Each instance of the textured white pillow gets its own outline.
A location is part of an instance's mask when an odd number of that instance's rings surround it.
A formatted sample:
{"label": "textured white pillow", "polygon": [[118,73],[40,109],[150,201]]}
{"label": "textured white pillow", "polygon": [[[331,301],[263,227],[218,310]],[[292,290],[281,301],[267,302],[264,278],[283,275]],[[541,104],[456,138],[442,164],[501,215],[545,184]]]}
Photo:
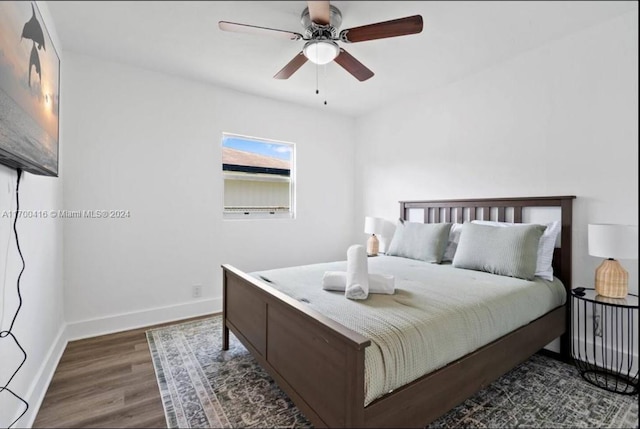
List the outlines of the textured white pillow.
{"label": "textured white pillow", "polygon": [[453,267],[487,272],[499,275],[531,280],[535,277],[538,247],[540,239],[546,228],[544,225],[532,224],[507,227],[492,226],[468,222],[463,227],[459,244],[452,263]]}
{"label": "textured white pillow", "polygon": [[398,256],[433,263],[441,263],[444,252],[447,244],[451,223],[435,223],[429,224],[409,222],[404,222],[400,219],[386,254],[390,256]]}
{"label": "textured white pillow", "polygon": [[[561,229],[561,225],[559,221],[542,224],[547,227],[540,239],[538,247],[536,269],[535,276],[551,281],[553,280],[553,272],[552,263],[556,239]],[[521,224],[502,222],[475,220],[472,223],[503,227],[507,227]]]}
{"label": "textured white pillow", "polygon": [[443,257],[442,262],[452,262],[460,239],[460,235],[462,228],[462,224],[454,223],[450,230],[446,249]]}

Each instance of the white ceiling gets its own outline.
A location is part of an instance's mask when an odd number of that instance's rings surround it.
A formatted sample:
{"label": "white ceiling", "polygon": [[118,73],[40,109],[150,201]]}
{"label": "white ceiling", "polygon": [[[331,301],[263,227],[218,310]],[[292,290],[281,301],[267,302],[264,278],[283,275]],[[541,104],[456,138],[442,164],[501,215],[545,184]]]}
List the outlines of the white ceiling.
{"label": "white ceiling", "polygon": [[[276,80],[271,77],[302,49],[304,42],[225,32],[218,29],[217,21],[223,20],[301,32],[300,14],[306,6],[306,1],[150,1],[128,2],[82,1],[54,2],[48,4],[64,49],[129,64],[273,98],[357,116],[409,94],[439,87],[520,53],[638,8],[638,2],[622,1],[518,1],[514,2],[454,1],[332,1],[343,13],[343,29],[418,14],[424,17],[424,29],[421,34],[388,39],[340,45],[376,73],[375,77],[361,83],[335,63],[319,69],[321,96],[315,95],[316,67],[310,61],[288,80]],[[329,104],[323,106],[324,96]]]}

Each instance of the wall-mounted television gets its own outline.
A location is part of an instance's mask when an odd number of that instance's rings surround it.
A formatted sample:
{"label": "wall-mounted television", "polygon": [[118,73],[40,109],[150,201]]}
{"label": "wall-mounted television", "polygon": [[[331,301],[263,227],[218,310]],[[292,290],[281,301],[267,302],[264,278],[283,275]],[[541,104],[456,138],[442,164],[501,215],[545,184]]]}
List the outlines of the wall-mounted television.
{"label": "wall-mounted television", "polygon": [[19,1],[0,1],[0,163],[18,169],[41,175],[58,176],[59,122],[59,88],[60,60],[36,3]]}

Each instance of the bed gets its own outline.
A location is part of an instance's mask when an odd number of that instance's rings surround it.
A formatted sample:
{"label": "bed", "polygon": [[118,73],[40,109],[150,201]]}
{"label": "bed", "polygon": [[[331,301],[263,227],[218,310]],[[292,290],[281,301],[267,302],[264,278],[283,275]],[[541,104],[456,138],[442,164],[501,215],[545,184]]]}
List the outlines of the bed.
{"label": "bed", "polygon": [[[370,338],[344,326],[306,303],[277,289],[267,281],[245,273],[229,265],[223,265],[223,348],[228,349],[229,331],[233,332],[316,427],[423,427],[526,359],[560,336],[560,356],[569,359],[568,323],[569,307],[565,304],[555,307],[528,323],[455,360],[371,401],[365,401],[365,352],[371,345]],[[560,210],[559,217],[562,225],[560,247],[554,250],[554,275],[561,280],[567,295],[571,287],[571,246],[572,196],[547,197],[425,201],[404,201],[400,203],[400,219],[415,221],[417,212],[424,223],[454,222],[459,223],[476,219],[521,222],[528,208],[554,207]]]}

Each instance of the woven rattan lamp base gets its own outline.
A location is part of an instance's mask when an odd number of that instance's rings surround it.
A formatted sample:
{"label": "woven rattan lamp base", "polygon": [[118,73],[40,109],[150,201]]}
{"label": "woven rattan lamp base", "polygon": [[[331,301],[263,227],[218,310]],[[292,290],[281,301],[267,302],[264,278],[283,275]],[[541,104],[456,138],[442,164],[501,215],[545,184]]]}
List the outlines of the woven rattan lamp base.
{"label": "woven rattan lamp base", "polygon": [[367,243],[367,255],[372,256],[377,256],[379,251],[379,241],[375,234],[372,234],[368,240]]}
{"label": "woven rattan lamp base", "polygon": [[622,298],[627,296],[628,292],[628,273],[620,264],[616,259],[605,259],[596,271],[595,278],[595,289],[597,294],[602,296],[614,298]]}

